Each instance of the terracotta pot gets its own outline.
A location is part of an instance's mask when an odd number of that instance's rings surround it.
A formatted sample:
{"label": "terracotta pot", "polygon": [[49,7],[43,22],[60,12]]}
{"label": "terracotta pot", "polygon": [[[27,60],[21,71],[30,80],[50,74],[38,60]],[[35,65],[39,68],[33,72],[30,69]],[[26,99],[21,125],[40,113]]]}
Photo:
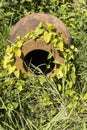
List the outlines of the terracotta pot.
{"label": "terracotta pot", "polygon": [[[59,52],[54,50],[52,45],[50,44],[46,44],[44,40],[40,39],[36,39],[38,40],[27,40],[27,41],[23,43],[22,51],[23,55],[21,58],[17,57],[16,56],[16,61],[15,63],[16,67],[20,69],[22,72],[27,74],[27,70],[25,66],[25,64],[29,65],[30,62],[36,66],[40,66],[42,65],[44,66],[40,67],[43,72],[47,74],[53,72],[55,68],[55,64],[51,63],[50,62],[48,59],[47,61],[47,54],[48,56],[49,52],[52,52],[53,56],[51,59],[51,61],[54,60],[54,59],[57,60],[62,63],[64,62],[64,59],[60,56]],[[57,32],[58,33],[62,32],[64,41],[64,43],[68,46],[70,45],[71,39],[70,34],[67,28],[61,20],[54,16],[49,14],[40,13],[36,13],[27,16],[23,18],[14,25],[10,34],[10,40],[11,42],[15,41],[17,36],[23,36],[27,34],[28,32],[32,31],[36,30],[35,29],[39,24],[41,21],[43,24],[47,23],[51,23],[56,28]],[[46,65],[44,64],[47,64],[50,63],[51,69],[45,70],[46,69]]]}

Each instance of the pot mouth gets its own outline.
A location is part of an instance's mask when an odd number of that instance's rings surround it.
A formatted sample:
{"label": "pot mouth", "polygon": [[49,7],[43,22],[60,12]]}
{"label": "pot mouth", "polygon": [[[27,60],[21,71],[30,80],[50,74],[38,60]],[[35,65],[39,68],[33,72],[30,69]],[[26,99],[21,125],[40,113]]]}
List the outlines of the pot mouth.
{"label": "pot mouth", "polygon": [[49,52],[44,50],[38,49],[34,49],[36,50],[33,50],[26,54],[23,60],[23,64],[26,71],[28,71],[30,69],[36,74],[40,74],[41,72],[45,74],[47,74],[51,72],[52,72],[53,68],[54,70],[55,64],[54,62],[53,64],[54,59],[53,55],[49,60],[48,57]]}

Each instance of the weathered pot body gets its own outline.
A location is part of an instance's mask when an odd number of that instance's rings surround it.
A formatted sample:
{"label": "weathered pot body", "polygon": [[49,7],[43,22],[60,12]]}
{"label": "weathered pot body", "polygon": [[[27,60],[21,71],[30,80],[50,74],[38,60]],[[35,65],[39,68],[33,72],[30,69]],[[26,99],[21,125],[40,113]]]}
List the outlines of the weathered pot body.
{"label": "weathered pot body", "polygon": [[[69,45],[71,41],[71,37],[69,32],[67,28],[61,20],[54,16],[49,14],[41,13],[34,13],[36,14],[31,14],[23,18],[14,25],[10,34],[10,40],[11,42],[15,41],[17,36],[23,36],[27,34],[28,32],[32,31],[36,30],[35,29],[39,24],[41,21],[43,24],[47,23],[51,23],[56,28],[57,32],[58,33],[62,33],[65,45]],[[26,56],[27,55],[31,52],[35,50],[41,50],[50,53],[48,52],[52,52],[53,56],[53,58],[57,60],[62,63],[64,62],[64,60],[56,50],[55,52],[52,46],[53,45],[47,44],[46,44],[44,40],[40,39],[35,40],[37,41],[31,40],[27,40],[23,45],[22,49],[23,57],[19,58],[20,57],[16,57],[16,61],[15,64],[22,72],[27,74],[27,71],[24,66],[24,63],[23,63]],[[39,57],[38,58],[36,61],[36,63],[37,61],[39,66],[39,64],[38,59],[40,60]],[[53,71],[55,69],[55,65],[54,68],[50,71]],[[44,54],[43,58],[45,56]],[[40,52],[42,51],[38,51]],[[28,62],[30,62],[29,60]],[[27,59],[28,61],[28,58]]]}

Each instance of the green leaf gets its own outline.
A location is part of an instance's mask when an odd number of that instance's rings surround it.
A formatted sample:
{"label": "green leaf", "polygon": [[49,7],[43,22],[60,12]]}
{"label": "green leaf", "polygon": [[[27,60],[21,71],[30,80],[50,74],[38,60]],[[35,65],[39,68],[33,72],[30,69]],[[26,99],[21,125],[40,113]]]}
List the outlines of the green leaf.
{"label": "green leaf", "polygon": [[20,40],[16,43],[18,45],[16,46],[20,48],[22,45],[22,41]]}
{"label": "green leaf", "polygon": [[9,67],[8,74],[10,74],[14,72],[16,68],[16,66],[11,66],[13,67]]}
{"label": "green leaf", "polygon": [[58,90],[61,91],[62,89],[62,87],[59,83],[58,85]]}
{"label": "green leaf", "polygon": [[85,93],[83,97],[83,100],[87,100],[87,93]]}
{"label": "green leaf", "polygon": [[46,43],[49,43],[50,42],[52,37],[52,33],[51,32],[49,33],[46,31],[44,31],[43,39],[44,39]]}
{"label": "green leaf", "polygon": [[34,39],[43,34],[44,33],[44,29],[42,29],[38,27],[37,27],[35,31],[34,32]]}
{"label": "green leaf", "polygon": [[68,81],[67,79],[67,85],[70,89],[71,87],[72,89],[73,83],[72,81]]}
{"label": "green leaf", "polygon": [[20,91],[24,90],[23,89],[22,85],[21,84],[16,88]]}
{"label": "green leaf", "polygon": [[66,49],[65,51],[64,58],[67,58],[67,60],[75,59],[74,58],[73,52],[69,49]]}
{"label": "green leaf", "polygon": [[54,28],[54,26],[50,23],[46,23],[46,26],[48,30],[53,30]]}
{"label": "green leaf", "polygon": [[53,55],[51,52],[50,52],[47,57],[47,59],[51,59]]}
{"label": "green leaf", "polygon": [[18,79],[20,76],[20,70],[15,70],[14,73],[14,74]]}
{"label": "green leaf", "polygon": [[18,108],[18,102],[12,102],[12,104],[16,110],[17,106]]}
{"label": "green leaf", "polygon": [[14,52],[15,50],[15,55],[19,57],[21,56],[21,49],[19,48],[15,48]]}
{"label": "green leaf", "polygon": [[10,64],[13,65],[14,61],[15,60],[10,58],[12,58],[12,55],[8,56],[7,55],[4,57],[3,64],[3,68],[5,69],[9,63]]}
{"label": "green leaf", "polygon": [[61,64],[58,60],[54,60],[53,63],[60,65]]}
{"label": "green leaf", "polygon": [[70,109],[72,109],[74,105],[72,102],[70,103],[66,106]]}
{"label": "green leaf", "polygon": [[63,73],[61,69],[62,68],[59,68],[55,70],[56,77],[59,79],[61,79],[63,77]]}
{"label": "green leaf", "polygon": [[50,69],[50,64],[46,65],[46,68],[49,69]]}
{"label": "green leaf", "polygon": [[75,91],[70,89],[71,90],[67,90],[66,93],[66,95],[73,96],[75,93]]}
{"label": "green leaf", "polygon": [[10,56],[6,55],[4,58],[4,62],[6,63],[10,62],[9,61],[13,56],[13,54],[8,55]]}
{"label": "green leaf", "polygon": [[78,50],[75,46],[74,51],[77,52],[78,52]]}
{"label": "green leaf", "polygon": [[20,83],[20,79],[16,84],[18,90],[21,91],[23,90],[23,85],[21,81]]}
{"label": "green leaf", "polygon": [[56,51],[57,50],[63,51],[64,50],[63,47],[64,46],[63,41],[62,41],[58,42],[58,43],[56,47]]}
{"label": "green leaf", "polygon": [[7,104],[7,109],[11,110],[10,111],[14,110],[14,106],[10,103]]}
{"label": "green leaf", "polygon": [[57,38],[53,38],[55,39],[52,39],[51,43],[54,45],[56,45],[58,43],[58,39]]}
{"label": "green leaf", "polygon": [[42,85],[46,82],[46,78],[44,76],[40,76],[39,79],[40,84]]}
{"label": "green leaf", "polygon": [[10,47],[8,44],[6,51],[7,56],[8,55],[12,53],[13,49],[11,45]]}
{"label": "green leaf", "polygon": [[38,28],[42,28],[43,27],[43,23],[41,21],[40,24],[39,23]]}
{"label": "green leaf", "polygon": [[73,50],[74,49],[74,45],[72,45],[69,47]]}

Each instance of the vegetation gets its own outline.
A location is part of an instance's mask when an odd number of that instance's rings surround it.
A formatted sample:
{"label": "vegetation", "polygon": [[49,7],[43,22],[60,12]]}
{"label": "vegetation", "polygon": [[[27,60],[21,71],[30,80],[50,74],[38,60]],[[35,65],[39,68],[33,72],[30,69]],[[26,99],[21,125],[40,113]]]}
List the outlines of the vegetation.
{"label": "vegetation", "polygon": [[[1,0],[0,5],[0,52],[1,50],[0,57],[0,72],[1,70],[0,77],[0,130],[86,130],[87,128],[87,35],[86,37],[87,29],[87,5],[86,0],[40,0]],[[10,30],[15,23],[21,18],[26,15],[35,12],[43,12],[53,14],[59,18],[65,23],[69,30],[72,37],[72,43],[79,51],[74,54],[74,59],[73,64],[75,65],[76,71],[74,74],[76,77],[75,83],[70,86],[65,83],[67,79],[62,80],[62,84],[59,84],[59,80],[57,78],[57,82],[51,81],[46,75],[40,76],[35,75],[31,69],[31,75],[28,77],[21,75],[20,79],[18,74],[20,73],[16,72],[17,77],[9,75],[8,71],[3,69],[3,57],[5,53],[7,47],[9,34]],[[16,54],[20,55],[20,51],[16,51]],[[72,74],[72,80],[74,78]],[[68,76],[70,76],[70,72],[69,74]],[[50,39],[45,39],[48,40]]]}

